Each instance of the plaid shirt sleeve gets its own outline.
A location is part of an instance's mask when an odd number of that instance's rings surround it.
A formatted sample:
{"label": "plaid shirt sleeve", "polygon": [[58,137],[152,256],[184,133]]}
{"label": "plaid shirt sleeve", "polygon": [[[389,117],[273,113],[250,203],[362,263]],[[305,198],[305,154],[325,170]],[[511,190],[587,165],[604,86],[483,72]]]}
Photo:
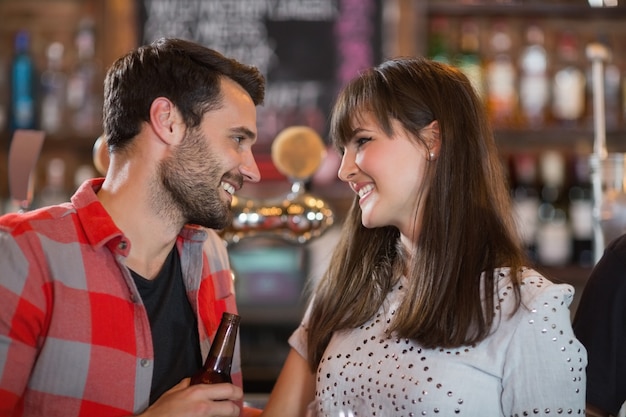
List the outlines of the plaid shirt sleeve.
{"label": "plaid shirt sleeve", "polygon": [[[70,204],[0,218],[0,416],[93,417],[126,416],[142,412],[148,406],[154,358],[149,320],[131,276],[124,264],[130,245],[100,205],[94,191],[98,183],[90,183],[79,189]],[[236,312],[235,299],[227,254],[223,242],[215,232],[190,227],[183,230],[178,241],[181,251],[181,264],[189,298],[197,314],[202,353],[205,358],[223,310]],[[233,369],[233,380],[241,385],[240,363],[238,350]]]}
{"label": "plaid shirt sleeve", "polygon": [[57,206],[20,215],[2,217],[0,229],[0,353],[0,416],[118,416],[129,415],[144,408],[148,404],[153,358],[149,323],[135,290],[129,286],[130,275],[121,265],[123,248],[121,235],[108,240],[108,246],[92,246],[79,227],[76,212],[71,206]]}
{"label": "plaid shirt sleeve", "polygon": [[[0,230],[0,263],[1,267],[0,306],[0,415],[5,415],[10,410],[14,409],[20,401],[21,394],[25,389],[32,368],[38,352],[39,336],[44,328],[46,319],[43,310],[39,307],[46,304],[46,294],[42,291],[32,291],[27,288],[26,280],[29,270],[28,261],[11,235],[4,230]],[[22,295],[26,292],[30,293],[28,299]]]}

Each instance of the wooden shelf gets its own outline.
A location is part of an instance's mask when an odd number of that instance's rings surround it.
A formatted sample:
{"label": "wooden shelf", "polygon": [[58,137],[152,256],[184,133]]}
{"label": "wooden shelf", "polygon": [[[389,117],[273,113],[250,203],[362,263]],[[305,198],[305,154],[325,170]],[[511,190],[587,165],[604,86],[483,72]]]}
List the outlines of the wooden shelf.
{"label": "wooden shelf", "polygon": [[572,19],[623,19],[626,14],[626,6],[606,7],[600,8],[592,7],[582,2],[574,4],[562,3],[525,3],[517,2],[494,4],[481,3],[471,4],[461,4],[449,1],[443,2],[431,2],[426,7],[426,11],[428,15],[467,16],[496,17],[506,15],[508,16],[513,15],[517,17],[565,18]]}
{"label": "wooden shelf", "polygon": [[[545,148],[569,150],[578,149],[587,149],[590,153],[593,148],[594,138],[594,133],[593,129],[574,129],[553,127],[533,130],[525,129],[496,129],[494,132],[497,144],[502,151],[511,151],[532,149],[536,149],[540,150]],[[606,142],[609,152],[626,152],[626,131],[621,130],[607,132],[606,137]]]}

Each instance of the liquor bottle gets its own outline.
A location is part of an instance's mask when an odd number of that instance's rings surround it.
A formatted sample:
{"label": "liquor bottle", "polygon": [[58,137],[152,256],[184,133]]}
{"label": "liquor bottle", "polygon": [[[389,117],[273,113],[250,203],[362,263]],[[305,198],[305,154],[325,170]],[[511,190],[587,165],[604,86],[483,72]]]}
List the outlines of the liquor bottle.
{"label": "liquor bottle", "polygon": [[63,119],[65,112],[66,76],[62,71],[62,65],[64,50],[64,46],[59,42],[54,42],[48,45],[46,52],[47,60],[47,65],[45,70],[41,76],[41,98],[40,121],[41,127],[46,133],[51,134],[58,133],[63,124]]}
{"label": "liquor bottle", "polygon": [[565,31],[560,36],[557,45],[558,66],[554,75],[552,97],[552,113],[557,122],[566,127],[575,127],[579,125],[583,118],[586,106],[586,78],[579,62],[579,45],[578,40],[573,32]]}
{"label": "liquor bottle", "polygon": [[0,133],[4,132],[4,131],[7,126],[9,107],[8,103],[9,101],[9,93],[8,95],[9,88],[8,81],[9,77],[8,70],[8,61],[0,52]]}
{"label": "liquor bottle", "polygon": [[428,48],[428,55],[430,59],[445,63],[450,63],[450,50],[448,42],[449,28],[448,20],[443,17],[436,17],[432,19],[430,26]]}
{"label": "liquor bottle", "polygon": [[493,31],[490,37],[490,55],[485,66],[486,98],[488,113],[492,123],[497,128],[510,128],[516,125],[518,99],[517,86],[517,68],[513,61],[511,52],[512,40],[506,23],[502,21],[493,25]]}
{"label": "liquor bottle", "polygon": [[537,165],[536,156],[531,153],[524,153],[520,152],[512,155],[511,160],[511,168],[514,185],[512,189],[513,205],[518,230],[530,261],[534,263],[537,261],[537,249],[536,245],[538,225],[538,214],[540,203],[540,194],[537,182]]}
{"label": "liquor bottle", "polygon": [[461,34],[459,52],[456,57],[456,65],[468,78],[480,97],[484,99],[485,94],[484,87],[483,71],[482,58],[480,54],[480,29],[476,21],[470,19],[462,22],[461,29]]}
{"label": "liquor bottle", "polygon": [[622,75],[618,66],[615,63],[611,62],[605,66],[605,105],[606,129],[613,131],[618,129],[620,124],[620,116],[621,106],[620,87],[622,84]]}
{"label": "liquor bottle", "polygon": [[95,169],[92,164],[82,164],[76,168],[73,179],[74,191],[78,189],[86,180],[93,178],[97,176]]}
{"label": "liquor bottle", "polygon": [[563,266],[570,263],[572,254],[572,234],[569,218],[568,201],[566,181],[566,169],[564,156],[559,151],[549,150],[540,155],[539,167],[543,184],[541,190],[541,203],[539,209],[539,226],[537,238],[537,252],[539,264],[549,266]]}
{"label": "liquor bottle", "polygon": [[70,197],[66,189],[66,163],[62,158],[56,157],[50,160],[46,166],[46,172],[45,183],[35,200],[34,204],[34,208],[55,205],[69,201]]}
{"label": "liquor bottle", "polygon": [[579,266],[588,267],[592,266],[594,262],[593,247],[593,201],[591,181],[591,174],[589,156],[581,153],[574,156],[572,163],[574,181],[568,192],[569,196],[569,215],[571,220],[573,241],[573,259]]}
{"label": "liquor bottle", "polygon": [[544,33],[541,27],[534,25],[530,25],[525,31],[526,44],[521,51],[519,63],[520,72],[519,89],[520,111],[525,127],[531,129],[536,129],[544,127],[547,122],[548,108],[550,100],[550,83],[548,75],[548,55],[544,45]]}
{"label": "liquor bottle", "polygon": [[202,383],[208,384],[228,382],[232,383],[230,372],[235,348],[235,344],[240,322],[240,316],[226,312],[224,312],[219,326],[212,344],[207,358],[201,371],[191,377],[190,385]]}
{"label": "liquor bottle", "polygon": [[[622,83],[622,75],[615,56],[615,52],[607,35],[603,34],[599,36],[599,42],[603,43],[607,48],[610,56],[608,62],[605,63],[604,70],[605,116],[606,129],[609,131],[614,131],[619,128],[620,120],[620,103],[621,99],[620,94],[620,87]],[[590,94],[588,95],[591,109],[593,101],[592,81],[588,81]],[[590,126],[593,126],[593,111],[589,110],[589,116]]]}
{"label": "liquor bottle", "polygon": [[25,31],[19,31],[16,36],[15,41],[15,54],[12,62],[11,71],[11,82],[10,121],[11,130],[20,129],[34,129],[36,124],[36,119],[35,70],[35,66],[30,53],[30,40],[29,33]]}
{"label": "liquor bottle", "polygon": [[626,129],[626,33],[619,37],[615,37],[613,57],[620,72],[621,76],[621,84],[618,90],[619,100],[619,129]]}
{"label": "liquor bottle", "polygon": [[68,80],[67,87],[67,102],[70,114],[70,124],[75,133],[86,136],[90,135],[95,136],[101,131],[100,118],[102,104],[99,98],[102,94],[99,90],[98,80],[100,73],[100,67],[95,58],[95,42],[94,23],[89,19],[83,19],[79,24],[79,28],[75,40],[78,57],[78,61]]}

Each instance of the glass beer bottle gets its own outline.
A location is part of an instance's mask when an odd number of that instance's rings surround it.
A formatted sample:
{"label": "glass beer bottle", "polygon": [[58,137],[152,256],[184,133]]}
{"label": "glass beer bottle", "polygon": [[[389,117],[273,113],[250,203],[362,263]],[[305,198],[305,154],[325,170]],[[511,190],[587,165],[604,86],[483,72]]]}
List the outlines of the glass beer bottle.
{"label": "glass beer bottle", "polygon": [[221,322],[211,346],[210,351],[202,369],[198,373],[191,377],[191,385],[202,383],[208,384],[225,382],[232,383],[230,374],[235,346],[240,320],[240,316],[225,311],[222,316]]}

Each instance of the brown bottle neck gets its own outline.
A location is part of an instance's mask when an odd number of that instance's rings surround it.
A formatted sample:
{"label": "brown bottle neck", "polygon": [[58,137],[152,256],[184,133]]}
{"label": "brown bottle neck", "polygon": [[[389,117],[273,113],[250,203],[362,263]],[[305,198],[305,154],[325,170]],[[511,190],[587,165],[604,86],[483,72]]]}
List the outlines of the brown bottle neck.
{"label": "brown bottle neck", "polygon": [[201,371],[191,378],[191,384],[204,383],[232,382],[230,375],[239,325],[239,316],[233,315],[228,313],[224,313],[222,320],[213,341],[208,355]]}
{"label": "brown bottle neck", "polygon": [[209,354],[205,363],[204,369],[210,369],[230,372],[235,348],[235,344],[239,326],[239,316],[227,313],[224,313],[223,317],[210,349]]}
{"label": "brown bottle neck", "polygon": [[224,328],[220,327],[214,339],[209,352],[209,357],[213,357],[217,358],[227,356],[232,358],[235,346],[235,344],[238,328],[238,324],[231,323]]}
{"label": "brown bottle neck", "polygon": [[230,374],[230,371],[232,367],[232,362],[233,356],[220,356],[216,357],[210,355],[207,359],[205,363],[204,369],[209,370],[220,373],[226,373]]}

